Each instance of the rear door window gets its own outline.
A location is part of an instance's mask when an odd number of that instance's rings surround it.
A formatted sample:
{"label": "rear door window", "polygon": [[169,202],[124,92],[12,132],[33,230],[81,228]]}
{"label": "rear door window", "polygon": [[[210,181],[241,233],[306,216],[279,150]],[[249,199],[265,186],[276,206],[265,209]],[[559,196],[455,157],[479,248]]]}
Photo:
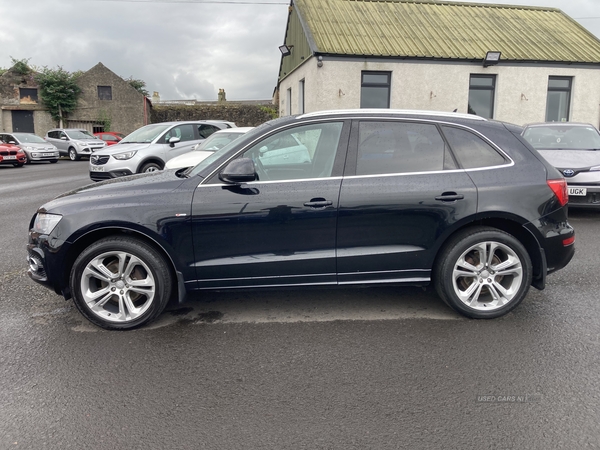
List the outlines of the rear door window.
{"label": "rear door window", "polygon": [[444,126],[442,128],[452,150],[459,161],[463,168],[467,169],[487,167],[491,167],[506,164],[507,160],[491,145],[475,134],[466,130],[454,127]]}
{"label": "rear door window", "polygon": [[359,124],[358,131],[358,147],[356,175],[367,175],[405,173],[438,171],[453,169],[457,167],[451,155],[448,151],[445,143],[435,125],[412,122],[372,121],[364,121]]}

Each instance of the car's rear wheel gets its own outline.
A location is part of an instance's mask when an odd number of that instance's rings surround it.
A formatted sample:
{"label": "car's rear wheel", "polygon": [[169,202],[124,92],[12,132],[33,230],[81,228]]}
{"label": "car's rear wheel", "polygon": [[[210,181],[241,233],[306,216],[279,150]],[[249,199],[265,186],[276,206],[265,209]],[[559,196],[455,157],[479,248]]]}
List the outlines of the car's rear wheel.
{"label": "car's rear wheel", "polygon": [[68,152],[69,158],[73,161],[78,161],[82,158],[81,157],[74,148],[69,148]]}
{"label": "car's rear wheel", "polygon": [[140,173],[147,173],[156,172],[162,170],[162,168],[159,164],[152,162],[143,165],[140,170]]}
{"label": "car's rear wheel", "polygon": [[494,318],[502,316],[516,307],[527,294],[532,278],[532,267],[531,260],[524,246],[513,236],[497,229],[488,227],[476,227],[461,232],[451,239],[441,252],[434,270],[434,284],[439,295],[447,304],[460,313],[471,318]]}
{"label": "car's rear wheel", "polygon": [[102,239],[87,247],[76,260],[70,273],[70,287],[75,304],[81,313],[93,323],[103,328],[123,330],[139,327],[153,320],[163,311],[169,300],[173,291],[170,270],[162,255],[153,248],[139,239],[116,236]]}

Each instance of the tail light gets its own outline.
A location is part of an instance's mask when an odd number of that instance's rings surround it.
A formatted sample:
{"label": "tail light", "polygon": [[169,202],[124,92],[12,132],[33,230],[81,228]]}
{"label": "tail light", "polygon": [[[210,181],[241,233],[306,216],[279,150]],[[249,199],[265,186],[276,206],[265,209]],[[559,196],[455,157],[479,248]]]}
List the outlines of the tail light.
{"label": "tail light", "polygon": [[567,205],[568,201],[568,193],[567,184],[564,179],[555,179],[553,180],[547,180],[547,184],[552,190],[558,199],[561,206]]}

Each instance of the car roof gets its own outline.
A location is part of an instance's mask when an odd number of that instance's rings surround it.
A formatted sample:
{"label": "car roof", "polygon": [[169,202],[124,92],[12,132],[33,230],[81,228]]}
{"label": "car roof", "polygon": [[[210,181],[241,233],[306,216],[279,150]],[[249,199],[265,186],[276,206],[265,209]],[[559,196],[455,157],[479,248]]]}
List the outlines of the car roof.
{"label": "car roof", "polygon": [[543,122],[539,123],[533,123],[525,125],[524,128],[535,127],[544,127],[548,126],[557,127],[567,126],[574,127],[595,127],[591,124],[587,123],[575,122]]}
{"label": "car roof", "polygon": [[300,115],[296,117],[300,119],[315,117],[332,116],[357,115],[368,115],[383,116],[387,115],[392,116],[424,116],[439,117],[456,118],[480,121],[489,121],[481,116],[470,114],[452,112],[417,110],[389,109],[379,109],[365,108],[363,109],[354,109],[332,110],[317,111]]}
{"label": "car roof", "polygon": [[231,128],[223,129],[219,130],[212,134],[235,133],[243,134],[253,129],[255,127],[234,127],[236,128]]}

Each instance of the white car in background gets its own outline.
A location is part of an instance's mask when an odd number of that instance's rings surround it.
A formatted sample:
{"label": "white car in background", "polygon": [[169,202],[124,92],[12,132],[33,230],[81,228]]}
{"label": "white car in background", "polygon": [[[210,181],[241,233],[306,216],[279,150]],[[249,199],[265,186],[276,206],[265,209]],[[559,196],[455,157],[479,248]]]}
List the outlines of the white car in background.
{"label": "white car in background", "polygon": [[165,169],[178,169],[195,166],[200,162],[221,148],[240,137],[244,134],[253,129],[253,127],[238,127],[236,128],[231,128],[218,131],[209,136],[206,140],[194,146],[192,151],[178,156],[171,159],[165,164]]}

